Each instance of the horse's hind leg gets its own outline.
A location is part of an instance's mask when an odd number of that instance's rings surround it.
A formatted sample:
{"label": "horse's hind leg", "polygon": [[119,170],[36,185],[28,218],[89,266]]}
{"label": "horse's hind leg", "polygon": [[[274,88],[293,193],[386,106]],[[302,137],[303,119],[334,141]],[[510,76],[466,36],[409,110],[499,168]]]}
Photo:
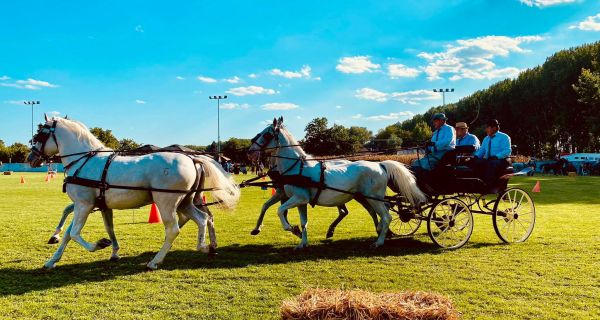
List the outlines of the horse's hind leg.
{"label": "horse's hind leg", "polygon": [[69,214],[73,212],[74,210],[74,204],[72,203],[70,204],[64,208],[61,218],[56,228],[54,233],[48,241],[48,244],[54,244],[59,243],[60,239],[60,234],[63,228],[67,218]]}
{"label": "horse's hind leg", "polygon": [[326,236],[327,239],[332,238],[334,234],[335,229],[340,222],[347,216],[349,212],[347,208],[344,203],[344,205],[338,206],[338,216],[331,224],[328,229]]}
{"label": "horse's hind leg", "polygon": [[370,205],[380,217],[379,230],[379,235],[377,241],[372,245],[375,247],[379,247],[383,245],[389,229],[389,225],[391,220],[391,215],[390,215],[386,206],[382,201],[371,199],[367,199],[367,201]]}
{"label": "horse's hind leg", "polygon": [[113,213],[113,209],[107,209],[102,211],[102,215],[105,227],[105,228],[112,243],[112,251],[110,259],[111,261],[115,261],[120,259],[118,252],[120,248],[114,231]]}
{"label": "horse's hind leg", "polygon": [[179,206],[177,210],[181,217],[186,217],[189,221],[190,219],[197,224],[198,228],[197,250],[207,253],[209,250],[205,243],[205,235],[207,224],[208,214],[188,200],[184,200],[184,202]]}
{"label": "horse's hind leg", "polygon": [[176,212],[177,206],[181,200],[182,196],[165,195],[158,192],[153,192],[153,198],[158,207],[165,229],[165,240],[159,252],[155,256],[147,265],[148,268],[153,270],[157,269],[159,264],[162,263],[166,255],[172,246],[175,239],[176,239],[180,232],[176,217]]}

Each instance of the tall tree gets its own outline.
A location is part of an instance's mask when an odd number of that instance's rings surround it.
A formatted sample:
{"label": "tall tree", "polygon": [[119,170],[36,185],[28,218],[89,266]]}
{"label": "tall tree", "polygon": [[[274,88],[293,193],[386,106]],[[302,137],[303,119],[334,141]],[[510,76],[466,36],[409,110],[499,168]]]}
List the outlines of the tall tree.
{"label": "tall tree", "polygon": [[93,127],[90,131],[93,135],[97,137],[106,147],[114,149],[118,149],[119,147],[119,140],[112,134],[112,130],[104,129],[97,127]]}

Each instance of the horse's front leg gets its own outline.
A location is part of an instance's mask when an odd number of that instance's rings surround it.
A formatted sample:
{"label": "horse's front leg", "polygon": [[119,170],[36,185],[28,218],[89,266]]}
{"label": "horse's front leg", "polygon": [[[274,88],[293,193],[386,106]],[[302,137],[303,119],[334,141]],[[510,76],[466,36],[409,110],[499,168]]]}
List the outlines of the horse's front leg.
{"label": "horse's front leg", "polygon": [[45,263],[43,267],[46,269],[50,269],[54,268],[57,262],[61,259],[64,252],[68,244],[71,239],[70,233],[72,229],[74,221],[72,221],[70,225],[68,227],[63,238],[61,243],[56,251],[51,258]]}
{"label": "horse's front leg", "polygon": [[251,231],[251,235],[257,235],[260,233],[264,216],[267,210],[273,205],[282,199],[283,199],[285,194],[281,188],[277,188],[276,193],[263,204],[260,214],[257,220],[255,228]]}
{"label": "horse's front leg", "polygon": [[334,234],[335,230],[335,229],[340,222],[347,216],[349,212],[345,205],[346,204],[342,204],[344,205],[338,206],[338,216],[331,224],[328,229],[326,236],[327,239],[332,238]]}
{"label": "horse's front leg", "polygon": [[294,228],[291,226],[287,220],[287,211],[292,208],[297,207],[304,204],[305,206],[308,202],[308,195],[303,195],[301,191],[297,192],[290,198],[278,208],[278,215],[280,219],[282,226],[284,230],[293,232]]}
{"label": "horse's front leg", "polygon": [[104,211],[102,211],[102,215],[104,223],[105,228],[112,243],[112,251],[110,261],[115,261],[120,259],[118,252],[120,248],[114,231],[113,213],[113,209],[107,209]]}
{"label": "horse's front leg", "polygon": [[81,235],[81,231],[85,224],[89,215],[93,208],[93,205],[75,203],[74,215],[70,233],[71,238],[78,243],[87,250],[91,252],[102,249],[112,244],[110,240],[103,238],[94,243],[87,242]]}
{"label": "horse's front leg", "polygon": [[64,208],[61,218],[56,228],[54,233],[48,241],[48,244],[54,244],[59,243],[60,239],[60,233],[61,233],[67,218],[69,214],[73,212],[74,210],[74,205],[72,202],[71,204]]}

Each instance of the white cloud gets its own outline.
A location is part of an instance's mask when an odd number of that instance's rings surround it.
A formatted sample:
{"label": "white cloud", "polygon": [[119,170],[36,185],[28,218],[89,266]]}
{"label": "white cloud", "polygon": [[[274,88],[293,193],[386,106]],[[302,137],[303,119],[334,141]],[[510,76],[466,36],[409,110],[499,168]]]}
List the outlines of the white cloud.
{"label": "white cloud", "polygon": [[356,90],[356,92],[355,97],[366,100],[371,100],[379,102],[384,102],[388,100],[388,95],[389,94],[381,92],[377,90],[369,88],[362,88],[358,90]]}
{"label": "white cloud", "polygon": [[237,109],[247,109],[249,108],[249,104],[243,103],[245,104],[229,103],[224,103],[220,105],[220,109],[230,109],[228,110]]}
{"label": "white cloud", "polygon": [[506,57],[512,53],[525,53],[530,51],[521,47],[524,44],[543,40],[545,38],[538,36],[522,36],[518,37],[496,36],[486,36],[471,39],[457,40],[455,44],[448,45],[446,51],[433,53],[421,52],[418,56],[428,61],[428,64],[421,69],[428,75],[428,80],[433,80],[442,79],[442,75],[449,74],[452,80],[456,80],[464,78],[475,79],[490,79],[503,77],[507,75],[511,76],[515,76],[518,69],[511,67],[500,69],[496,69],[496,64],[491,60],[497,57]]}
{"label": "white cloud", "polygon": [[274,95],[277,92],[275,90],[262,87],[258,86],[249,86],[245,87],[240,87],[232,88],[225,92],[238,96],[253,95],[260,94]]}
{"label": "white cloud", "polygon": [[1,76],[0,77],[0,81],[5,81],[11,79],[11,78],[5,75]]}
{"label": "white cloud", "polygon": [[[306,65],[305,65],[298,71],[283,71],[279,69],[273,69],[268,72],[272,75],[279,76],[289,79],[298,78],[302,78],[311,79],[311,69],[312,70],[310,66]],[[320,80],[320,76],[316,78],[312,78],[316,80]]]}
{"label": "white cloud", "polygon": [[349,73],[358,74],[368,72],[373,72],[379,69],[381,65],[371,62],[369,56],[355,56],[353,57],[344,57],[338,60],[338,64],[336,67],[337,70],[343,73]]}
{"label": "white cloud", "polygon": [[217,81],[216,79],[208,77],[202,76],[198,76],[197,79],[202,82],[207,83],[216,83]]}
{"label": "white cloud", "polygon": [[545,7],[557,5],[562,4],[572,3],[576,1],[577,0],[520,0],[520,2],[530,7],[536,6],[537,7]]}
{"label": "white cloud", "polygon": [[299,108],[299,106],[295,104],[291,103],[268,103],[263,105],[262,104],[262,109],[265,110],[289,110]]}
{"label": "white cloud", "polygon": [[593,16],[589,16],[584,20],[575,25],[570,26],[569,29],[577,29],[587,31],[600,31],[600,13]]}
{"label": "white cloud", "polygon": [[135,103],[140,104],[146,104],[146,101],[140,99],[136,99],[135,102]]}
{"label": "white cloud", "polygon": [[8,100],[4,101],[5,104],[22,105],[24,104],[24,100]]}
{"label": "white cloud", "polygon": [[418,76],[421,72],[420,70],[413,68],[408,67],[402,64],[389,64],[388,67],[388,73],[389,77],[393,79],[403,77],[413,78]]}
{"label": "white cloud", "polygon": [[185,78],[181,76],[176,76],[176,79],[179,80],[185,80]]}
{"label": "white cloud", "polygon": [[402,112],[390,113],[386,115],[379,115],[366,117],[365,119],[372,121],[394,120],[399,120],[404,117],[405,118],[410,118],[414,116],[413,112],[407,111],[400,111]]}
{"label": "white cloud", "polygon": [[360,99],[371,100],[379,102],[385,102],[391,99],[405,104],[418,105],[421,101],[428,100],[432,100],[439,99],[439,93],[436,93],[431,90],[419,90],[400,92],[385,93],[374,89],[368,88],[363,88],[356,91],[356,97]]}
{"label": "white cloud", "polygon": [[238,83],[242,80],[237,76],[235,76],[231,78],[223,79],[224,82],[226,82],[234,84]]}
{"label": "white cloud", "polygon": [[[42,88],[53,88],[58,87],[58,85],[52,84],[46,81],[38,80],[30,78],[26,80],[18,80],[13,83],[0,83],[0,86],[7,87],[11,87],[19,89],[38,90]],[[11,78],[6,78],[9,79]]]}
{"label": "white cloud", "polygon": [[140,25],[138,25],[135,27],[135,31],[141,33],[145,32],[144,31],[143,27]]}
{"label": "white cloud", "polygon": [[344,107],[340,105],[336,105],[335,108],[337,109],[341,109]]}
{"label": "white cloud", "polygon": [[258,75],[254,73],[252,73],[248,75],[248,77],[253,79],[258,77]]}
{"label": "white cloud", "polygon": [[356,119],[360,119],[364,116],[361,114],[357,114],[355,115],[354,115],[350,118]]}

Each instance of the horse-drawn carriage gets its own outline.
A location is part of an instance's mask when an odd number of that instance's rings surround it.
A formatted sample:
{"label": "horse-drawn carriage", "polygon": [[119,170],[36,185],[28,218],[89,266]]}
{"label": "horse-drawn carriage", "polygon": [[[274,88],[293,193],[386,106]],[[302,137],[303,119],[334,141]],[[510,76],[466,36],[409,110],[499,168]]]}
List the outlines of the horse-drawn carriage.
{"label": "horse-drawn carriage", "polygon": [[495,178],[489,181],[482,178],[480,173],[471,166],[467,165],[470,158],[470,150],[459,150],[459,152],[449,154],[448,159],[443,159],[437,169],[426,177],[418,176],[418,183],[422,190],[426,190],[428,195],[428,201],[415,208],[400,195],[386,196],[393,218],[389,229],[397,236],[410,236],[416,233],[423,221],[427,222],[427,231],[432,241],[441,247],[448,248],[458,248],[464,245],[469,239],[472,233],[474,224],[473,213],[490,215],[497,236],[504,242],[509,243],[526,241],[533,230],[535,222],[535,207],[532,199],[528,193],[522,189],[513,187],[508,188],[508,182],[514,171],[508,160],[506,166],[498,170]]}

